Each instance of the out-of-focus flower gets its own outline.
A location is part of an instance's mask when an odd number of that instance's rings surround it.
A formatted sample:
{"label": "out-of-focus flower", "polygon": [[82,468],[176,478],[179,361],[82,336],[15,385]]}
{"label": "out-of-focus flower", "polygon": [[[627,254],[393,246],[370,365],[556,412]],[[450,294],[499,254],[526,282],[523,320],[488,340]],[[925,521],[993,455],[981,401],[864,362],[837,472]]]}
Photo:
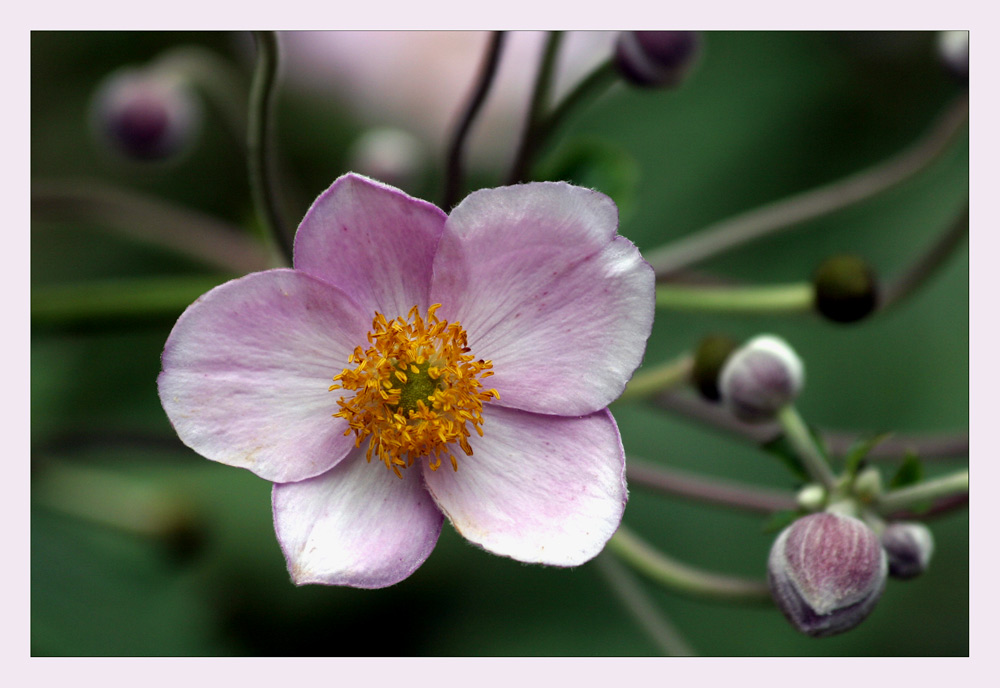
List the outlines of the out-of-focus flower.
{"label": "out-of-focus flower", "polygon": [[[434,154],[443,155],[449,137],[470,94],[489,39],[488,32],[450,31],[445,32],[425,31],[381,32],[373,31],[325,32],[283,32],[282,41],[289,87],[338,96],[361,119],[373,125],[405,129],[424,141]],[[473,168],[494,169],[505,167],[515,152],[517,135],[522,129],[546,34],[542,32],[508,32],[498,69],[488,98],[474,126],[468,146],[469,163]],[[553,86],[556,99],[611,53],[615,32],[578,31],[565,34]]]}
{"label": "out-of-focus flower", "polygon": [[381,180],[390,185],[402,188],[410,188],[427,168],[427,153],[419,139],[407,132],[398,128],[379,127],[367,131],[353,143],[348,154],[351,168],[361,174]]}
{"label": "out-of-focus flower", "polygon": [[768,563],[768,580],[775,603],[795,628],[805,634],[816,637],[833,635],[853,628],[866,618],[880,598],[885,586],[887,571],[886,555],[875,533],[859,519],[834,513],[817,513],[799,519],[780,534],[772,547]]}
{"label": "out-of-focus flower", "polygon": [[905,579],[914,578],[925,571],[933,554],[934,546],[933,536],[928,528],[923,524],[914,522],[896,522],[888,525],[882,534],[881,540],[888,557],[889,574],[895,578]]}
{"label": "out-of-focus flower", "polygon": [[404,580],[431,554],[446,515],[462,536],[487,550],[523,561],[562,566],[579,565],[597,554],[619,525],[626,498],[623,449],[608,404],[619,395],[641,359],[654,315],[654,275],[630,241],[617,235],[617,209],[603,194],[562,183],[537,183],[476,191],[449,214],[386,185],[349,173],[318,197],[298,229],[293,268],[254,273],[217,287],[192,304],[178,320],[163,350],[159,398],[182,441],[207,458],[250,470],[275,484],[272,497],[276,532],[294,582],[379,588]]}
{"label": "out-of-focus flower", "polygon": [[116,71],[106,77],[97,88],[91,107],[91,123],[98,139],[120,154],[135,160],[161,160],[177,154],[194,140],[200,128],[202,116],[200,105],[189,88],[179,76],[160,70],[126,67]]}
{"label": "out-of-focus flower", "polygon": [[804,380],[804,372],[801,360],[791,347],[781,338],[771,335],[762,335],[751,340],[729,356],[720,375],[719,388],[723,402],[733,415],[746,422],[762,422],[772,420],[780,409],[796,399],[802,388]]}
{"label": "out-of-focus flower", "polygon": [[700,50],[701,44],[701,36],[699,32],[687,31],[626,31],[621,33],[616,43],[615,62],[619,72],[627,81],[635,85],[645,87],[673,87],[678,85],[690,70]]}
{"label": "out-of-focus flower", "polygon": [[967,82],[969,70],[969,31],[953,30],[951,31],[942,31],[938,33],[937,44],[938,52],[947,69],[958,79]]}

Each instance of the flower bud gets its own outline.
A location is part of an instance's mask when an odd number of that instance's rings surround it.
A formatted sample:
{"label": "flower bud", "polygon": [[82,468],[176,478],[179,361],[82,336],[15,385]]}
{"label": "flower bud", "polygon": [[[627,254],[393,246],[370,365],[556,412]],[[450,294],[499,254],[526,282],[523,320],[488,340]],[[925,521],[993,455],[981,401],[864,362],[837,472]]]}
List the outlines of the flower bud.
{"label": "flower bud", "polygon": [[867,467],[859,472],[856,477],[854,483],[854,492],[862,501],[869,502],[878,497],[882,492],[882,482],[881,473],[875,467]]}
{"label": "flower bud", "polygon": [[729,357],[737,347],[737,343],[730,337],[720,334],[712,334],[703,338],[699,343],[695,352],[692,373],[692,381],[704,398],[711,401],[716,401],[720,400],[719,379],[720,373]]}
{"label": "flower bud", "polygon": [[867,316],[874,310],[877,303],[877,284],[873,273],[866,262],[857,256],[842,255],[830,258],[823,262],[815,273],[813,280],[816,294],[815,305],[818,311],[829,320],[844,323],[855,322]]}
{"label": "flower bud", "polygon": [[200,125],[201,112],[197,102],[189,90],[177,77],[145,69],[123,68],[109,75],[99,86],[93,99],[91,116],[96,135],[113,149],[127,157],[139,160],[158,160],[172,156],[190,143]]}
{"label": "flower bud", "polygon": [[699,51],[701,42],[700,33],[691,31],[627,31],[620,34],[616,43],[615,56],[616,67],[623,78],[634,85],[645,87],[670,87],[678,85],[692,64]]}
{"label": "flower bud", "polygon": [[969,66],[969,31],[942,31],[937,34],[937,46],[938,52],[946,68],[956,79],[967,83]]}
{"label": "flower bud", "polygon": [[793,401],[798,396],[803,384],[804,375],[802,361],[783,339],[771,335],[763,335],[753,339],[731,355],[723,368],[719,381],[719,387],[723,401],[733,415],[746,422],[763,422],[773,419],[780,409]]}
{"label": "flower bud", "polygon": [[921,523],[909,522],[890,523],[882,533],[881,541],[888,558],[889,574],[895,578],[904,579],[912,578],[922,573],[928,567],[934,548],[933,537],[929,529]]}
{"label": "flower bud", "polygon": [[801,518],[783,531],[772,546],[768,563],[768,581],[774,601],[785,616],[800,632],[815,637],[825,637],[849,630],[865,619],[882,595],[887,577],[887,559],[878,538],[868,526],[858,519],[834,513],[818,513]]}
{"label": "flower bud", "polygon": [[420,141],[413,135],[401,129],[387,127],[371,128],[353,143],[349,152],[350,169],[396,187],[407,189],[412,187],[426,167],[427,155]]}

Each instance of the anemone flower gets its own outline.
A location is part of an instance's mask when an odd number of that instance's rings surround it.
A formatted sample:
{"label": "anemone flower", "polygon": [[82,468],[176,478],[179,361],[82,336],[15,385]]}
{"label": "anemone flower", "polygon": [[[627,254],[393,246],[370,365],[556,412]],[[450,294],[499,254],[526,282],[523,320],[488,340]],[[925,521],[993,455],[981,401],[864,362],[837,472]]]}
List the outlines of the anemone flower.
{"label": "anemone flower", "polygon": [[563,183],[535,183],[473,192],[448,215],[435,206],[373,180],[348,173],[317,198],[297,230],[293,268],[255,272],[209,291],[183,312],[165,344],[158,383],[161,403],[182,441],[207,459],[247,469],[274,483],[272,501],[275,529],[293,582],[380,588],[402,581],[426,560],[438,539],[445,515],[464,538],[488,551],[524,562],[573,567],[595,557],[618,527],[627,497],[622,444],[609,406],[640,363],[653,318],[654,276],[634,245],[617,234],[617,206],[604,194]]}

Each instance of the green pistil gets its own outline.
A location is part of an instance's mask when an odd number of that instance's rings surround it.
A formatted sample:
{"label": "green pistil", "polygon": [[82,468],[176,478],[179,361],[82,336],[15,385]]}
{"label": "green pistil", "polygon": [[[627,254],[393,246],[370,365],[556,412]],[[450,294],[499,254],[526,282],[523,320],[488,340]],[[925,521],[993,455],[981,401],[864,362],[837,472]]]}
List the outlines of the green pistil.
{"label": "green pistil", "polygon": [[398,383],[401,391],[399,402],[393,410],[407,412],[416,410],[418,400],[427,403],[429,399],[438,388],[438,382],[432,379],[427,372],[430,366],[430,362],[426,360],[423,364],[417,365],[418,372],[414,373],[411,368],[401,369],[407,377],[407,381]]}

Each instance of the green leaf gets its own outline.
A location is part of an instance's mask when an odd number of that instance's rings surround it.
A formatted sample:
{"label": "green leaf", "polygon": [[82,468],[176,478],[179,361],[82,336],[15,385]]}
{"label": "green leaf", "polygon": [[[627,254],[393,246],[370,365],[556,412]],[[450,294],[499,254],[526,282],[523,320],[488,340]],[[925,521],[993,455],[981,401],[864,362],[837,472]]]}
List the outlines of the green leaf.
{"label": "green leaf", "polygon": [[577,185],[595,189],[610,196],[618,206],[620,223],[624,221],[634,213],[636,192],[640,175],[637,161],[622,149],[603,141],[592,139],[577,139],[564,146],[540,171],[540,178],[555,181],[566,181]]}
{"label": "green leaf", "polygon": [[889,489],[896,489],[908,486],[920,482],[923,478],[924,472],[922,463],[917,455],[911,452],[907,452],[903,461],[896,473],[891,480],[889,485]]}
{"label": "green leaf", "polygon": [[864,460],[873,448],[890,437],[893,433],[882,433],[867,438],[862,437],[855,441],[848,450],[845,457],[845,472],[852,478],[856,475],[862,466]]}
{"label": "green leaf", "polygon": [[802,515],[802,512],[795,510],[784,510],[773,513],[769,518],[762,526],[763,533],[775,533],[780,531],[790,525]]}

